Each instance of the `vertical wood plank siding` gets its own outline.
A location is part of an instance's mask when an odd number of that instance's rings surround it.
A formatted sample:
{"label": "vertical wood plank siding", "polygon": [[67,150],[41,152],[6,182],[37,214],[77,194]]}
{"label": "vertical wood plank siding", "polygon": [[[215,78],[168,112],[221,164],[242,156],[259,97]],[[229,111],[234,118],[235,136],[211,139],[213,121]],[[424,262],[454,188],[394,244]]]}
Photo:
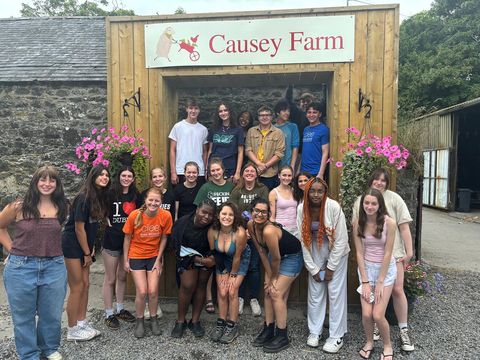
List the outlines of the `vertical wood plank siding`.
{"label": "vertical wood plank siding", "polygon": [[[138,17],[119,17],[107,18],[108,108],[108,124],[117,128],[127,123],[132,131],[143,129],[142,135],[147,141],[152,154],[150,166],[168,165],[168,132],[178,119],[177,89],[174,84],[180,84],[182,79],[187,82],[189,77],[202,76],[212,83],[224,75],[253,78],[260,76],[267,84],[272,75],[296,73],[312,73],[314,79],[317,72],[327,74],[327,122],[331,132],[331,154],[337,161],[342,159],[341,149],[345,147],[349,139],[344,130],[348,127],[365,128],[364,111],[358,113],[358,92],[360,87],[369,99],[372,109],[369,127],[375,134],[381,136],[392,135],[394,143],[397,136],[397,109],[399,10],[397,5],[380,5],[316,9],[285,10],[262,12],[178,15]],[[350,15],[355,15],[355,61],[351,63],[336,63],[234,66],[163,68],[148,69],[145,66],[144,41],[144,24],[151,23],[182,21],[199,21],[312,16]],[[170,255],[160,287],[160,296],[177,296],[175,283],[174,260]],[[451,124],[445,119],[438,119],[435,126],[442,126],[446,130],[439,132],[428,131],[429,137],[439,133],[441,138],[428,140],[433,144],[443,143],[447,147],[451,138]],[[123,118],[122,102],[141,87],[141,112],[131,106],[128,110],[129,118]],[[304,274],[292,290],[291,299],[295,301],[305,301],[307,279]],[[332,196],[337,199],[341,172],[334,166],[330,166],[330,188]],[[356,282],[355,264],[350,261],[349,282]],[[278,76],[270,79],[278,85]],[[357,295],[349,292],[349,301]]]}

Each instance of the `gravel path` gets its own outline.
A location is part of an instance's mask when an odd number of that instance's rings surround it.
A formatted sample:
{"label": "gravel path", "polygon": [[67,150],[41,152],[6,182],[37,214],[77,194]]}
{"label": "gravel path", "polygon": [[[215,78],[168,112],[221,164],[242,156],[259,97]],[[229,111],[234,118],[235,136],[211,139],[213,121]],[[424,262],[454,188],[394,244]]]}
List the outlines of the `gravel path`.
{"label": "gravel path", "polygon": [[[363,343],[363,334],[360,313],[356,312],[349,313],[348,320],[349,333],[345,339],[345,346],[337,355],[324,354],[320,349],[310,349],[305,344],[308,333],[301,308],[295,308],[290,312],[289,329],[292,344],[290,348],[278,354],[270,355],[264,354],[261,349],[253,348],[250,343],[261,327],[262,319],[245,314],[241,318],[241,336],[231,345],[214,344],[206,338],[197,341],[188,330],[183,339],[178,340],[168,337],[176,317],[175,303],[163,303],[164,315],[160,323],[164,326],[164,333],[159,337],[153,337],[148,333],[146,338],[138,340],[133,337],[133,324],[122,323],[121,329],[116,331],[108,331],[103,323],[103,312],[94,308],[89,315],[91,320],[103,334],[96,340],[84,343],[63,343],[61,351],[66,359],[82,360],[153,359],[256,359],[264,357],[274,359],[361,359],[356,353]],[[422,299],[415,307],[410,317],[411,336],[417,349],[411,354],[404,354],[399,350],[398,327],[392,325],[391,330],[394,347],[395,359],[443,359],[480,359],[480,345],[478,338],[480,327],[480,273],[437,269],[444,275],[444,283],[445,293]],[[12,338],[0,339],[0,359],[17,359]],[[208,331],[214,327],[215,315],[202,315],[204,325]],[[6,305],[2,304],[0,308],[0,325],[8,320],[9,314]],[[378,359],[381,352],[381,343],[377,343],[371,359]]]}

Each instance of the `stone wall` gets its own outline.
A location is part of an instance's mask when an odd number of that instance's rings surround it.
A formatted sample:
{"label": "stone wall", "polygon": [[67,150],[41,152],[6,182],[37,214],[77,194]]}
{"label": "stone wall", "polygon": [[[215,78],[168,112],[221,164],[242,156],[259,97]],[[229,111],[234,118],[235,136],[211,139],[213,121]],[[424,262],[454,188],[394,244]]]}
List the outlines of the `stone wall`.
{"label": "stone wall", "polygon": [[106,125],[106,84],[102,82],[91,84],[57,84],[41,83],[19,84],[0,84],[0,95],[2,105],[0,109],[0,127],[2,134],[0,145],[0,209],[18,196],[23,196],[33,173],[39,166],[48,163],[58,166],[68,196],[72,197],[79,189],[81,178],[67,170],[63,165],[67,162],[75,160],[74,148],[81,138],[87,135],[92,128]]}

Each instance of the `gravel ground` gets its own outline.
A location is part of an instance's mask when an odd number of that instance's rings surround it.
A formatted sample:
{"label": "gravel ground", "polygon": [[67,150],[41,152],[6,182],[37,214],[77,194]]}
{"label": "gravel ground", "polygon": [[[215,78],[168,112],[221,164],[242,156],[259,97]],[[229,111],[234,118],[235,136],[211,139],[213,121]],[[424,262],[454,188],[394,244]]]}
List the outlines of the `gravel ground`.
{"label": "gravel ground", "polygon": [[[61,351],[66,359],[87,360],[146,359],[218,359],[225,358],[248,359],[266,358],[279,359],[360,359],[357,353],[363,343],[363,332],[360,313],[356,312],[348,313],[348,332],[343,349],[336,355],[325,354],[319,349],[309,349],[305,343],[308,333],[301,307],[292,309],[288,324],[292,347],[280,353],[272,355],[264,354],[261,349],[253,348],[250,343],[260,329],[263,320],[246,314],[241,316],[241,336],[230,345],[214,344],[206,338],[198,340],[187,330],[183,339],[173,339],[168,336],[176,318],[175,303],[163,303],[164,315],[160,323],[165,327],[163,333],[159,338],[148,335],[143,339],[138,340],[133,337],[134,324],[122,323],[121,329],[116,331],[108,331],[103,322],[103,311],[96,309],[91,310],[89,318],[102,333],[96,340],[84,343],[62,342]],[[480,344],[478,340],[480,325],[480,274],[475,272],[434,269],[443,273],[445,292],[424,298],[414,308],[410,317],[411,336],[417,350],[410,354],[402,353],[400,348],[398,327],[392,326],[391,331],[396,359],[443,359],[480,359]],[[0,359],[17,359],[12,338],[0,339]],[[202,322],[208,331],[214,327],[215,315],[202,315]],[[0,324],[10,320],[7,306],[3,303],[0,307]],[[377,342],[372,359],[379,359],[381,351],[381,342]],[[67,330],[63,329],[63,340]]]}

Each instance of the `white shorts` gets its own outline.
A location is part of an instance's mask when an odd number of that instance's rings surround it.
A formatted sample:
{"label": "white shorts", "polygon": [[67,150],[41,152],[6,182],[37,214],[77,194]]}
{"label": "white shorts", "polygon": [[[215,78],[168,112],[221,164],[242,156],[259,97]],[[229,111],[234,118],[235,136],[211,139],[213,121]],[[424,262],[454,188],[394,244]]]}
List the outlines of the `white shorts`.
{"label": "white shorts", "polygon": [[[368,280],[372,286],[374,286],[378,278],[380,270],[382,263],[376,263],[364,260],[365,268],[367,275]],[[393,258],[388,267],[386,275],[384,281],[384,286],[388,286],[393,285],[396,279],[397,274],[396,263]],[[361,276],[359,270],[358,272],[359,280],[360,284],[362,281]]]}

